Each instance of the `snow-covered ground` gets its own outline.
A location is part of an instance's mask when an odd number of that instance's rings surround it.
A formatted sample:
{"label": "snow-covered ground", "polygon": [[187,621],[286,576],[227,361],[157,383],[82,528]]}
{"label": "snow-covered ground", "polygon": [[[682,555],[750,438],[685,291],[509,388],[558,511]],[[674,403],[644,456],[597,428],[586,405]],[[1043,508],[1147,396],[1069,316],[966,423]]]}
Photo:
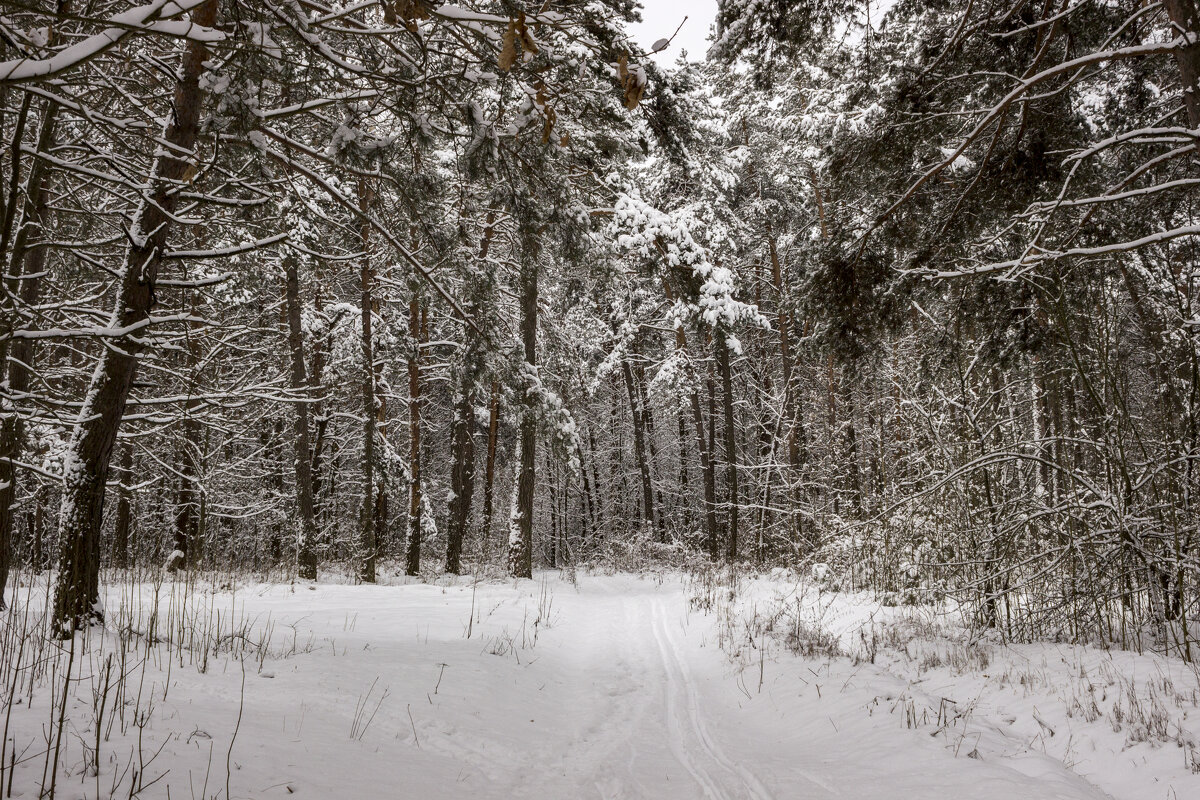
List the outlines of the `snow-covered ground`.
{"label": "snow-covered ground", "polygon": [[[1195,735],[1199,680],[1180,661],[1055,646],[1009,648],[960,642],[909,612],[881,609],[866,597],[818,594],[785,579],[741,581],[734,590],[678,576],[580,575],[575,581],[547,572],[533,581],[415,583],[388,586],[256,585],[210,590],[178,584],[115,586],[107,596],[108,629],[58,651],[4,638],[5,785],[15,745],[14,797],[38,797],[58,748],[57,798],[131,797],[213,798],[328,797],[363,798],[932,798],[1183,798],[1200,796],[1187,745],[1136,733],[1129,709],[1140,702],[1182,740]],[[9,630],[44,601],[43,586],[18,588]],[[68,661],[74,661],[63,737],[55,734]],[[40,674],[31,691],[24,676]],[[128,676],[118,691],[113,674]]]}

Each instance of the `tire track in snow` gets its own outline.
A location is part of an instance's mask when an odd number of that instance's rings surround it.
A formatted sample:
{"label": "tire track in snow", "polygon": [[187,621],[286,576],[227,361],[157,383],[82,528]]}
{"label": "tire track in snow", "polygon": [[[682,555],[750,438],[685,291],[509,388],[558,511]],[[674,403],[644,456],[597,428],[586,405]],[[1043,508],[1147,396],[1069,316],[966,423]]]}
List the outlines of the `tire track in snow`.
{"label": "tire track in snow", "polygon": [[[672,752],[693,777],[710,800],[772,800],[770,793],[750,772],[735,765],[724,753],[709,733],[701,711],[694,677],[679,654],[678,644],[671,634],[663,603],[659,601],[654,603],[652,626],[666,672],[665,688],[668,731],[670,735]],[[723,781],[715,778],[713,773],[722,775]],[[734,787],[732,793],[728,788],[731,783]],[[689,747],[689,739],[695,743]]]}

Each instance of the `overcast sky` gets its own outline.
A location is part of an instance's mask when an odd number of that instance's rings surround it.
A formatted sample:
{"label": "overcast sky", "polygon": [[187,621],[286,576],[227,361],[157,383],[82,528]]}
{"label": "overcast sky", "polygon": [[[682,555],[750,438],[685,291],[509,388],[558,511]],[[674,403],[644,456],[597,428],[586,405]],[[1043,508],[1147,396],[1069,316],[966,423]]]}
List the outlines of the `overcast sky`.
{"label": "overcast sky", "polygon": [[644,8],[642,14],[644,22],[631,27],[635,42],[647,51],[657,39],[670,37],[686,15],[687,20],[667,51],[657,55],[656,59],[662,66],[669,66],[676,60],[681,49],[686,49],[690,60],[702,60],[708,45],[706,41],[710,26],[715,18],[717,5],[716,0],[642,0]]}

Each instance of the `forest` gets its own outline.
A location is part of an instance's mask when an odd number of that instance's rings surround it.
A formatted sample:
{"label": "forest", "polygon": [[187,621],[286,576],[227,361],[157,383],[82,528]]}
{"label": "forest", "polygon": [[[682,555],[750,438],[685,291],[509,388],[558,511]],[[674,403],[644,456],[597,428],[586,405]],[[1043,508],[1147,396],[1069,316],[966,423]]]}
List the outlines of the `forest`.
{"label": "forest", "polygon": [[[713,19],[697,3],[629,0],[0,0],[0,609],[0,797],[372,797],[719,798],[992,796],[1175,798],[1200,787],[1200,195],[1200,3],[1195,0],[718,0]],[[640,42],[642,5],[671,7],[677,24]],[[817,742],[846,759],[838,773],[796,755]],[[679,29],[711,24],[704,53],[681,50]]]}

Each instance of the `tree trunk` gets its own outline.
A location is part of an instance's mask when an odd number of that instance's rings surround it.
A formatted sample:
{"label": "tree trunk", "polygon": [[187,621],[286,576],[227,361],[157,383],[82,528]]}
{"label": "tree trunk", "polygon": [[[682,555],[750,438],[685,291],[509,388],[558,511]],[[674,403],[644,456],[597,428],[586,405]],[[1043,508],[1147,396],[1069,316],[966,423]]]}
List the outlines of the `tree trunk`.
{"label": "tree trunk", "polygon": [[409,470],[409,507],[406,558],[406,574],[412,576],[419,575],[421,542],[423,531],[422,507],[421,438],[420,360],[421,330],[421,311],[419,294],[414,290],[410,303],[409,329],[411,342],[407,368],[409,383],[409,421],[410,443]]}
{"label": "tree trunk", "polygon": [[[264,432],[262,440],[264,451],[267,455],[269,481],[268,485],[275,497],[282,497],[284,493],[284,474],[286,457],[283,452],[288,449],[284,440],[284,425],[282,419],[276,418],[273,422],[270,431]],[[277,566],[283,561],[283,532],[279,524],[271,521],[268,528],[269,553],[271,561],[270,566]]]}
{"label": "tree trunk", "polygon": [[594,509],[588,470],[588,464],[590,457],[583,445],[581,438],[580,453],[580,473],[581,477],[580,496],[580,519],[581,527],[580,544],[581,548],[591,537],[591,533],[594,520]]}
{"label": "tree trunk", "polygon": [[[523,410],[520,425],[520,471],[518,477],[517,502],[510,532],[509,553],[510,572],[515,577],[532,578],[533,515],[535,488],[536,424],[533,411],[527,404]],[[526,365],[532,370],[536,364],[538,273],[535,257],[531,254],[522,262],[520,280],[520,325]]]}
{"label": "tree trunk", "polygon": [[[389,534],[389,501],[388,484],[383,470],[377,470],[376,481],[376,490],[374,498],[372,514],[372,521],[377,550],[385,552],[388,550]],[[386,433],[381,430],[380,437],[381,441],[386,441]]]}
{"label": "tree trunk", "polygon": [[854,387],[852,381],[847,381],[847,387],[845,396],[846,460],[847,461],[851,508],[856,517],[861,518],[863,507],[862,477],[860,473],[858,439],[856,419],[856,404],[854,394]]}
{"label": "tree trunk", "polygon": [[[60,566],[54,601],[53,622],[63,634],[72,632],[81,622],[102,617],[98,604],[100,526],[111,455],[134,376],[138,357],[145,346],[144,330],[138,336],[121,338],[114,346],[105,347],[78,416],[64,460],[63,497],[60,516]],[[150,179],[150,197],[141,203],[119,278],[110,328],[124,328],[146,322],[154,301],[154,286],[176,203],[174,189],[193,167],[191,155],[196,143],[201,104],[199,80],[208,49],[196,40],[188,40],[174,94],[174,118],[167,124],[163,139],[171,148],[156,156]],[[194,24],[211,27],[215,24],[218,0],[209,0],[190,13]]]}
{"label": "tree trunk", "polygon": [[[174,525],[174,537],[173,552],[167,564],[168,569],[172,571],[197,564],[202,554],[199,547],[201,522],[200,517],[201,493],[197,454],[201,447],[200,425],[195,416],[201,404],[195,397],[197,377],[198,349],[196,338],[189,334],[186,338],[184,371],[188,376],[187,397],[185,403],[181,437],[178,443],[177,457],[179,484]],[[196,308],[192,307],[193,316],[198,316]]]}
{"label": "tree trunk", "polygon": [[560,520],[558,505],[559,492],[558,487],[558,476],[552,466],[551,458],[547,455],[545,461],[543,474],[548,476],[547,485],[549,497],[548,507],[550,519],[550,538],[548,550],[548,558],[549,568],[559,568],[559,544],[560,534],[559,530]]}
{"label": "tree trunk", "polygon": [[642,492],[641,516],[642,524],[652,530],[655,529],[655,507],[652,480],[645,441],[645,432],[644,417],[631,368],[627,361],[622,361],[622,372],[630,406],[633,423],[635,456],[639,472]]}
{"label": "tree trunk", "polygon": [[718,329],[716,340],[717,358],[722,387],[724,418],[724,432],[726,463],[726,481],[729,500],[729,513],[728,517],[729,537],[727,547],[727,558],[732,561],[738,557],[739,492],[737,460],[736,429],[728,338],[723,330]]}
{"label": "tree trunk", "polygon": [[653,410],[651,409],[647,392],[644,366],[639,364],[634,373],[636,389],[637,388],[645,436],[646,452],[648,470],[652,478],[651,483],[654,501],[654,513],[653,518],[659,541],[663,541],[663,525],[662,512],[663,506],[661,490],[654,486],[653,477],[657,472],[658,459]]}
{"label": "tree trunk", "polygon": [[[676,412],[678,430],[677,435],[680,494],[684,498],[688,497],[690,480],[689,476],[686,443],[687,437],[685,411],[681,403]],[[683,519],[685,524],[691,521],[685,504]]]}
{"label": "tree trunk", "polygon": [[1187,111],[1190,127],[1195,128],[1200,127],[1200,39],[1196,38],[1200,31],[1200,14],[1197,10],[1195,0],[1165,0],[1165,5],[1175,36],[1184,35],[1191,37],[1186,46],[1175,49],[1174,53],[1181,80],[1184,102]]}
{"label": "tree trunk", "polygon": [[[707,409],[707,425],[703,424],[703,419],[697,422],[698,435],[706,432],[706,450],[708,455],[709,469],[705,471],[705,483],[706,505],[712,509],[711,523],[706,522],[710,557],[715,560],[720,557],[720,544],[717,518],[716,514],[717,474],[716,433],[717,427],[716,394],[714,369],[710,358],[707,365],[705,374]],[[706,332],[704,336],[704,346],[710,349],[713,345],[713,336]],[[708,487],[710,481],[712,485],[711,494]]]}
{"label": "tree trunk", "polygon": [[118,473],[118,503],[116,511],[112,556],[112,566],[122,569],[131,566],[130,553],[130,545],[132,521],[131,493],[130,484],[133,480],[132,471],[132,445],[128,442],[122,445]]}
{"label": "tree trunk", "polygon": [[[716,559],[719,551],[718,528],[716,513],[716,493],[715,466],[712,449],[712,439],[706,432],[703,411],[699,388],[693,388],[688,398],[701,466],[704,501],[705,547],[711,558]],[[677,352],[686,353],[687,348],[686,336],[682,327],[677,327],[675,331]],[[664,288],[668,301],[673,302],[674,298],[670,283],[664,279]],[[686,474],[683,462],[683,424],[681,411],[681,437],[680,441],[681,455],[681,471]],[[694,375],[688,385],[698,387]],[[686,477],[684,483],[686,488]]]}
{"label": "tree trunk", "polygon": [[789,516],[794,537],[798,540],[803,536],[801,517],[799,512],[804,500],[802,487],[803,453],[803,420],[798,412],[793,375],[793,361],[790,332],[790,315],[788,310],[776,240],[769,227],[768,239],[771,262],[772,281],[778,297],[777,329],[779,336],[780,359],[784,392],[783,407],[789,474],[787,482],[790,489],[792,511]]}
{"label": "tree trunk", "polygon": [[536,425],[533,414],[526,410],[522,417],[520,428],[520,437],[521,443],[518,482],[516,517],[514,521],[516,538],[510,541],[510,572],[515,577],[532,578],[532,547],[533,513],[535,486]]}
{"label": "tree trunk", "polygon": [[[359,521],[359,580],[365,583],[374,583],[376,579],[377,545],[375,533],[374,508],[375,485],[374,474],[374,452],[376,421],[375,378],[372,331],[372,284],[374,277],[368,250],[369,238],[369,226],[364,222],[361,231],[364,253],[360,270],[360,295],[362,374],[361,395],[363,420],[362,491],[362,502]],[[360,183],[359,192],[360,205],[365,214],[370,202],[370,190]]]}
{"label": "tree trunk", "polygon": [[[325,411],[325,392],[321,381],[324,372],[325,354],[328,344],[317,339],[314,343],[313,351],[307,375],[308,379],[309,394],[315,401],[312,406],[312,416],[315,422],[314,436],[311,445],[311,469],[312,499],[315,519],[322,519],[323,457],[329,418]],[[316,297],[315,307],[317,311],[321,311],[321,296],[318,290]]]}
{"label": "tree trunk", "polygon": [[[12,460],[20,454],[20,446],[18,432],[20,426],[18,409],[12,408],[0,423],[0,610],[6,608],[5,592],[11,559],[13,518],[13,507],[15,500],[15,471]],[[3,378],[3,361],[0,361],[0,378]]]}
{"label": "tree trunk", "polygon": [[191,414],[194,409],[190,397],[187,402],[182,434],[177,453],[177,471],[179,478],[173,534],[173,552],[167,563],[168,568],[173,571],[193,564],[198,557],[194,546],[198,539],[199,524],[196,459],[192,448],[198,447],[199,425]]}
{"label": "tree trunk", "polygon": [[287,343],[290,355],[292,388],[297,396],[294,405],[293,433],[295,488],[295,500],[298,514],[297,527],[297,574],[301,579],[315,580],[317,576],[317,561],[315,549],[316,527],[313,497],[312,466],[312,455],[309,438],[309,417],[308,390],[310,386],[306,373],[304,355],[298,271],[295,258],[288,255],[284,260],[286,282],[285,289],[288,323]]}
{"label": "tree trunk", "polygon": [[494,483],[498,433],[500,397],[500,389],[498,381],[493,381],[491,385],[491,396],[489,406],[489,419],[487,448],[485,466],[485,485],[482,527],[484,557],[490,556],[490,547],[494,509]]}
{"label": "tree trunk", "polygon": [[40,572],[47,567],[47,558],[43,544],[45,527],[46,505],[45,491],[44,487],[38,487],[34,495],[34,506],[33,513],[28,517],[31,537],[33,542],[32,546],[31,565],[35,571]]}
{"label": "tree trunk", "polygon": [[625,443],[623,439],[623,428],[620,424],[620,390],[619,383],[622,379],[614,374],[612,378],[609,431],[611,443],[609,450],[608,486],[612,504],[608,518],[621,520],[623,527],[628,515],[627,511],[630,494],[628,490],[628,478],[624,460],[625,452]]}
{"label": "tree trunk", "polygon": [[592,496],[591,506],[593,514],[593,536],[599,536],[601,531],[601,520],[605,518],[606,500],[599,473],[596,439],[594,429],[591,425],[587,425],[589,451],[592,471]]}
{"label": "tree trunk", "polygon": [[711,558],[717,558],[719,549],[718,525],[716,511],[716,493],[715,460],[709,446],[710,437],[706,435],[704,417],[699,392],[694,390],[689,398],[701,464],[704,498],[705,544]]}
{"label": "tree trunk", "polygon": [[[475,456],[473,435],[475,426],[475,384],[479,377],[480,367],[479,338],[470,328],[466,326],[464,347],[458,384],[458,392],[452,434],[451,498],[447,531],[446,572],[460,574],[462,546],[469,525],[475,479]],[[480,247],[479,260],[484,263],[488,256],[494,229],[495,215],[489,211]],[[479,304],[474,303],[471,310],[472,315],[478,314]]]}
{"label": "tree trunk", "polygon": [[[839,445],[839,431],[837,423],[837,405],[834,370],[834,356],[831,350],[827,356],[827,393],[829,453],[836,459]],[[832,472],[829,483],[826,487],[827,494],[832,497],[832,505],[834,514],[838,516],[841,512],[840,499],[840,477],[837,472]],[[836,468],[836,464],[830,466]]]}
{"label": "tree trunk", "polygon": [[[374,472],[375,490],[372,511],[372,522],[377,553],[388,551],[390,539],[389,523],[389,461],[385,460],[376,465]],[[389,449],[387,442],[388,432],[388,408],[386,395],[376,397],[376,428],[378,441],[385,452]],[[375,372],[375,386],[381,385],[381,364],[377,362]]]}
{"label": "tree trunk", "polygon": [[475,457],[472,430],[474,423],[474,394],[470,379],[464,379],[456,405],[456,415],[452,433],[453,461],[451,483],[453,496],[450,503],[447,533],[446,572],[460,575],[462,546],[469,520],[474,484]]}
{"label": "tree trunk", "polygon": [[[0,345],[0,381],[7,379],[9,396],[15,406],[0,418],[0,610],[5,607],[4,595],[11,562],[12,532],[15,522],[13,512],[16,490],[16,472],[12,461],[20,456],[25,440],[24,422],[16,405],[29,388],[30,369],[33,362],[33,341],[29,339],[9,339]],[[36,242],[44,237],[49,221],[50,181],[43,160],[33,159],[27,181],[29,189],[13,243],[8,278],[0,308],[14,326],[17,319],[11,298],[20,297],[22,307],[29,308],[37,304],[47,249]],[[59,105],[48,101],[40,127],[37,148],[40,153],[53,147]],[[15,160],[11,165],[14,172],[19,168]],[[32,237],[35,246],[28,245]]]}

